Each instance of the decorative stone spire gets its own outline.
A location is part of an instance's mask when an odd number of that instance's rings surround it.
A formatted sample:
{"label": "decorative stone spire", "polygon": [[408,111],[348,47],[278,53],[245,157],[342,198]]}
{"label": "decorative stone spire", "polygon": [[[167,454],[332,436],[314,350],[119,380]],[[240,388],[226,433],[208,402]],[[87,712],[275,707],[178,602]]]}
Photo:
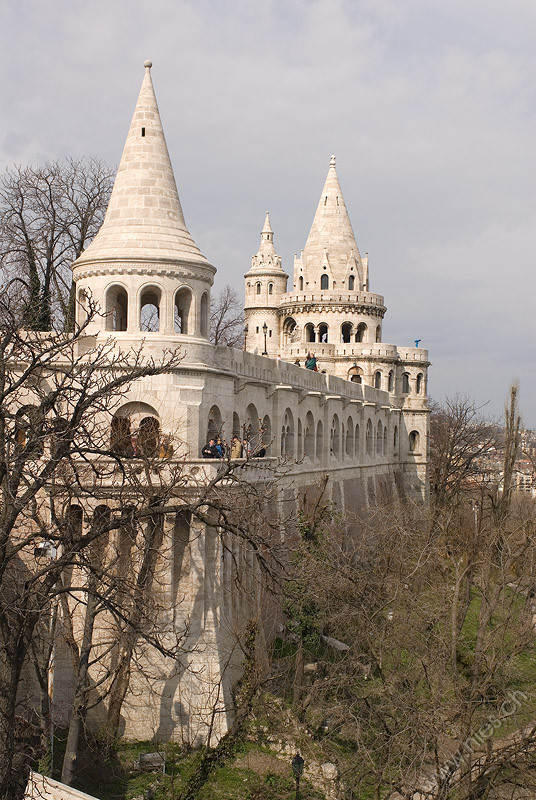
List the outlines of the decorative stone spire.
{"label": "decorative stone spire", "polygon": [[88,248],[75,263],[76,267],[92,262],[104,262],[112,260],[165,262],[168,266],[184,262],[214,270],[202,254],[190,235],[185,223],[151,78],[151,62],[146,60],[144,77],[121,159],[104,222],[98,234]]}
{"label": "decorative stone spire", "polygon": [[352,271],[363,283],[363,273],[360,254],[344,200],[336,169],[335,156],[332,155],[327,176],[305,247],[299,260],[299,265],[310,286],[319,281],[320,272],[328,271],[330,279],[330,288],[336,283],[335,289],[341,287]]}
{"label": "decorative stone spire", "polygon": [[263,271],[267,269],[271,271],[274,269],[282,271],[281,262],[281,257],[276,253],[274,245],[274,234],[271,225],[268,211],[267,211],[261,235],[260,245],[257,254],[252,257],[252,264],[250,272]]}

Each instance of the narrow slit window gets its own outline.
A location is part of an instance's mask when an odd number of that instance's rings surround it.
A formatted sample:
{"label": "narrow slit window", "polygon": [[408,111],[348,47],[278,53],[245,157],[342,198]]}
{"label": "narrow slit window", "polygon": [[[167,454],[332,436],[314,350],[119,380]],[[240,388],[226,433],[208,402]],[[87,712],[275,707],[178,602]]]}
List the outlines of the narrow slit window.
{"label": "narrow slit window", "polygon": [[141,130],[141,136],[144,137],[145,137],[145,127],[142,127]]}

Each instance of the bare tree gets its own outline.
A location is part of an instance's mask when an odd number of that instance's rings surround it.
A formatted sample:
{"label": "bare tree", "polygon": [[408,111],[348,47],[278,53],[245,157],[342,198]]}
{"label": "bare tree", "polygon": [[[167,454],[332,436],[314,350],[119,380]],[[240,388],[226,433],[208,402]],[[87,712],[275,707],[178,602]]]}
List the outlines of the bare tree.
{"label": "bare tree", "polygon": [[69,159],[64,162],[54,161],[39,167],[16,167],[6,171],[0,181],[0,261],[6,277],[17,275],[25,279],[30,289],[32,301],[27,310],[26,327],[46,331],[66,325],[72,329],[74,304],[71,265],[87,246],[98,230],[103,220],[113,182],[113,172],[100,161],[94,159],[87,161]]}
{"label": "bare tree", "polygon": [[443,406],[436,405],[432,406],[430,425],[430,466],[431,490],[434,502],[440,506],[460,498],[460,493],[474,490],[474,479],[482,474],[482,459],[497,442],[497,426],[481,416],[480,409],[467,397],[455,396],[446,400]]}
{"label": "bare tree", "polygon": [[237,293],[230,285],[225,285],[211,302],[210,337],[213,344],[218,345],[224,345],[234,348],[242,348],[244,335],[244,317],[242,305]]}

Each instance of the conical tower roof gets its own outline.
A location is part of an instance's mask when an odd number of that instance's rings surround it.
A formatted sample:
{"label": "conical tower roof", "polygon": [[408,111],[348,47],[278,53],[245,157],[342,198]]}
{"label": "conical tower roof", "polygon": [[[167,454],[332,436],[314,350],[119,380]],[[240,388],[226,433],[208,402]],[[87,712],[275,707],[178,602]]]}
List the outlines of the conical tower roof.
{"label": "conical tower roof", "polygon": [[151,62],[145,63],[145,74],[119,166],[104,222],[94,240],[76,262],[75,266],[85,265],[89,262],[118,261],[164,262],[169,268],[171,262],[178,264],[185,262],[214,270],[195,243],[186,226],[163,130],[150,72]]}
{"label": "conical tower roof", "polygon": [[361,258],[343,196],[335,165],[335,156],[331,156],[328,172],[315,215],[302,256],[302,263],[305,271],[309,266],[315,270],[326,268],[336,279],[341,279],[346,273],[350,263],[361,265]]}
{"label": "conical tower roof", "polygon": [[259,248],[257,254],[252,257],[252,265],[246,276],[262,273],[265,274],[274,274],[274,270],[278,273],[283,273],[281,262],[281,258],[276,252],[274,244],[274,234],[272,229],[268,210],[266,212],[265,220],[261,234],[261,238]]}

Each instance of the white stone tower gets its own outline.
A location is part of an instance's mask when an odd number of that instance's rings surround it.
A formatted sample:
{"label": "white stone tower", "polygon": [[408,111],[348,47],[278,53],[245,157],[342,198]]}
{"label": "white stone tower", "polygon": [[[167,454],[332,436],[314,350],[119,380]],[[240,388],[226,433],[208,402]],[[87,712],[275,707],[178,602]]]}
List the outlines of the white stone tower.
{"label": "white stone tower", "polygon": [[189,233],[185,223],[150,74],[151,62],[146,60],[144,77],[118,170],[104,222],[95,239],[73,265],[73,273],[77,288],[78,322],[82,321],[89,296],[105,314],[94,318],[90,332],[113,331],[119,340],[139,339],[140,334],[209,339],[210,291],[215,270],[202,254]]}
{"label": "white stone tower", "polygon": [[282,295],[286,292],[288,276],[282,269],[281,258],[275,250],[269,215],[267,210],[258,253],[252,257],[252,266],[245,276],[245,308],[246,338],[245,349],[271,356],[278,355],[280,350],[279,308]]}

